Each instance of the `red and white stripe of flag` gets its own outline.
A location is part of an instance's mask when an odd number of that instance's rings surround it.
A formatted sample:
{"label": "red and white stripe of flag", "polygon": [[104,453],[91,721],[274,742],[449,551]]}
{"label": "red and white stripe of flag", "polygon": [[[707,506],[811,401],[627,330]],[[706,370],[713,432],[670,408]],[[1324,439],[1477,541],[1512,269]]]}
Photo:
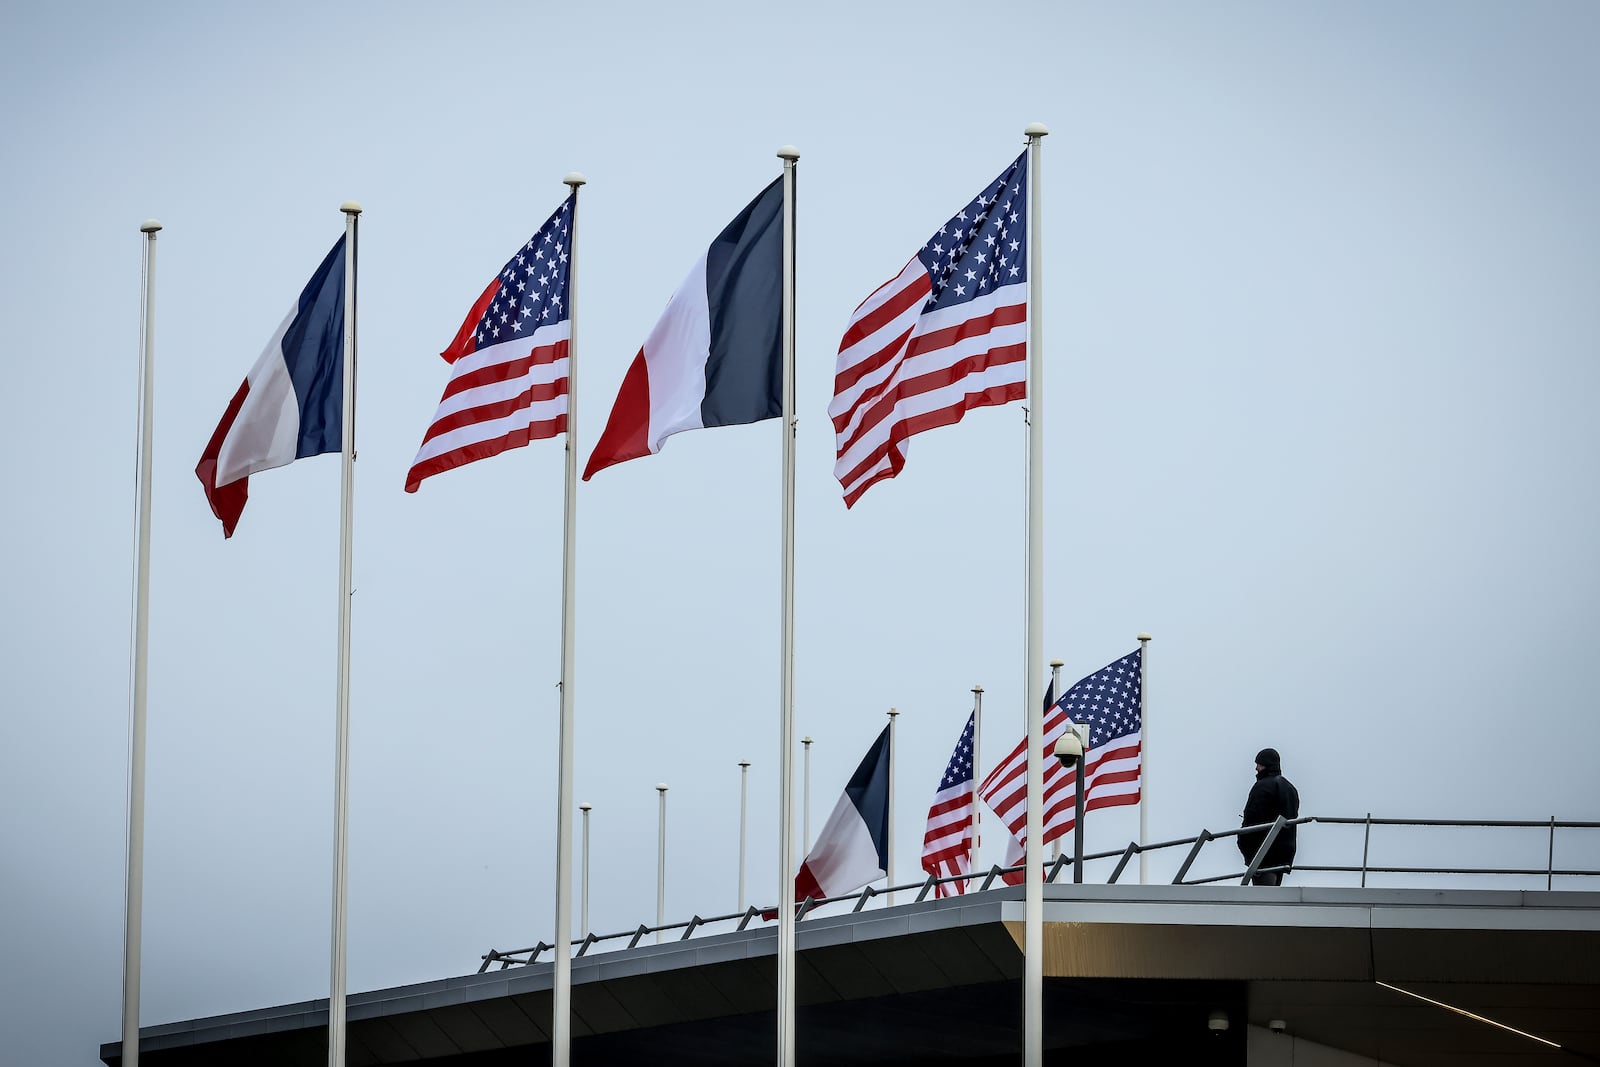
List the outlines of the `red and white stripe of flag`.
{"label": "red and white stripe of flag", "polygon": [[[1085,779],[1085,811],[1135,804],[1140,800],[1141,751],[1142,731],[1134,731],[1089,752],[1084,761]],[[1026,741],[1019,745],[985,778],[979,794],[1017,839],[1024,838],[1026,827]],[[1075,822],[1076,769],[1069,770],[1053,759],[1047,759],[1044,776],[1044,843],[1048,843],[1073,829]],[[1048,753],[1065,729],[1070,717],[1061,707],[1052,707],[1045,721],[1044,749]]]}
{"label": "red and white stripe of flag", "polygon": [[919,258],[913,257],[904,270],[866,299],[853,313],[838,352],[834,398],[828,410],[836,431],[837,460],[835,470],[849,507],[875,482],[895,476],[905,465],[908,438],[922,431],[959,422],[967,410],[1020,400],[1026,393],[1027,284],[1006,285],[969,302],[923,313],[922,308],[933,291],[927,270]]}
{"label": "red and white stripe of flag", "polygon": [[570,320],[537,327],[530,336],[517,338],[462,355],[454,363],[439,406],[407,476],[406,490],[414,493],[424,478],[565,432],[567,418]]}
{"label": "red and white stripe of flag", "polygon": [[[923,870],[935,878],[970,874],[974,793],[973,781],[969,778],[937,793],[930,808],[925,833],[922,860]],[[967,889],[965,880],[939,883],[936,887],[936,896],[943,897],[963,894]]]}

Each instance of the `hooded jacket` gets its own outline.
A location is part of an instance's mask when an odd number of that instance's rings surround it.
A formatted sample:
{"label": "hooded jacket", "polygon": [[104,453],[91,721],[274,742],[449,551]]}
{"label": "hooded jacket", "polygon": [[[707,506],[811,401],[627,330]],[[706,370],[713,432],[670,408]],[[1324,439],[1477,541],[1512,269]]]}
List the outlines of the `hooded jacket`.
{"label": "hooded jacket", "polygon": [[[1270,823],[1280,816],[1290,821],[1299,817],[1299,795],[1294,785],[1282,775],[1279,753],[1269,748],[1257,754],[1256,763],[1262,767],[1246,801],[1241,826],[1251,826]],[[1297,827],[1291,825],[1283,828],[1263,860],[1261,867],[1291,866],[1295,855],[1297,844]],[[1237,835],[1238,846],[1247,863],[1253,858],[1266,837],[1267,831],[1262,830]]]}

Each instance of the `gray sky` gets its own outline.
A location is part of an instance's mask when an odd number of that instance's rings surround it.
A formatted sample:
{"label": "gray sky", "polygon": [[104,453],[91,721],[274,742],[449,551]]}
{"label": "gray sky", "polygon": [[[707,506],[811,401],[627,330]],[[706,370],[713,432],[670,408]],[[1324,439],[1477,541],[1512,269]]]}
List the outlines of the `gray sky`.
{"label": "gray sky", "polygon": [[[0,1033],[18,1063],[87,1065],[119,1033],[141,220],[159,217],[144,983],[146,1025],[327,995],[339,463],[324,456],[256,477],[238,535],[226,544],[191,471],[228,399],[341,227],[340,201],[362,201],[348,971],[351,992],[470,972],[479,953],[550,938],[559,624],[561,447],[549,441],[401,490],[448,371],[437,356],[492,273],[559,203],[569,169],[586,173],[579,255],[579,446],[587,457],[626,367],[674,288],[713,235],[779,171],[778,146],[800,146],[797,733],[812,735],[814,829],[893,705],[900,708],[898,875],[914,877],[926,806],[981,682],[991,760],[1022,736],[1024,435],[1019,404],[914,439],[907,470],[846,513],[832,475],[832,358],[850,311],[1021,150],[1028,121],[1048,123],[1043,176],[1048,447],[1046,650],[1074,680],[1151,633],[1152,835],[1171,838],[1236,825],[1256,749],[1276,745],[1311,814],[1596,819],[1600,490],[1597,485],[1600,289],[1600,9],[1585,3],[910,5],[517,5],[93,5],[7,5],[0,14],[9,251],[0,267],[14,397],[0,475],[7,596],[0,653]],[[616,931],[653,918],[657,781],[670,791],[669,917],[735,907],[739,758],[751,759],[751,896],[776,896],[779,435],[770,423],[674,436],[661,455],[607,470],[579,490],[576,791],[594,804],[593,926]],[[1131,808],[1090,820],[1090,849],[1121,846],[1138,828]],[[1307,831],[1302,856],[1353,863],[1360,841]]]}

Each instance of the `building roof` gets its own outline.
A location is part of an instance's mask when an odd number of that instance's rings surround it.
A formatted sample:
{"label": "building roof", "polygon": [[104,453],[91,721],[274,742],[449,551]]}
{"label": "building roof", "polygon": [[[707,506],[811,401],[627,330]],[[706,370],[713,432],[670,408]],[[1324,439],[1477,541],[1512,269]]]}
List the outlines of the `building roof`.
{"label": "building roof", "polygon": [[[1465,1062],[1500,1067],[1600,1059],[1600,892],[1200,886],[1048,885],[1045,910],[1046,1050],[1092,1049],[1181,1054],[1189,1042],[1235,1042],[1242,1058],[1245,1026],[1282,1018],[1290,1034],[1387,1063],[1424,1065]],[[802,1060],[834,1063],[1013,1062],[1020,1047],[1023,901],[1019,887],[839,915],[811,915],[797,926],[798,1048]],[[655,1063],[732,1063],[771,1058],[775,1043],[775,926],[765,926],[580,957],[572,963],[573,1061],[602,1062],[647,1056]],[[542,963],[351,995],[347,999],[347,1062],[352,1066],[396,1063],[478,1064],[525,1056],[548,1045],[553,965]],[[327,1000],[321,999],[141,1029],[141,1062],[150,1065],[204,1063],[325,1064]],[[1220,1037],[1206,1022],[1214,1010],[1229,1014],[1230,1033]],[[100,1047],[104,1064],[121,1064],[120,1041]],[[1560,1050],[1483,1019],[1554,1042]]]}

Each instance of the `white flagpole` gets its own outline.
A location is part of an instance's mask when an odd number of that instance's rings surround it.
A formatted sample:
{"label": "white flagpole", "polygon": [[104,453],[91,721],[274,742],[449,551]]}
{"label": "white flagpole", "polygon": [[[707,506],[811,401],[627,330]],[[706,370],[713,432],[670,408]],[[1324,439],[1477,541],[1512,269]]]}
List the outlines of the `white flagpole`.
{"label": "white flagpole", "polygon": [[807,855],[811,845],[810,816],[810,757],[813,740],[809,735],[802,739],[804,750],[803,809],[803,849]]}
{"label": "white flagpole", "polygon": [[584,803],[578,806],[582,813],[581,901],[581,932],[586,939],[590,931],[589,912],[589,872],[590,814],[593,804]]}
{"label": "white flagpole", "polygon": [[[888,710],[889,724],[889,755],[887,811],[886,874],[886,887],[892,887],[895,883],[895,802],[896,726],[899,713],[896,708],[892,707]],[[894,893],[889,891],[886,896],[887,906],[894,906]]]}
{"label": "white flagpole", "polygon": [[969,855],[969,872],[975,874],[979,871],[980,825],[980,799],[977,794],[978,789],[983,780],[981,772],[980,751],[982,716],[982,695],[985,689],[980,685],[975,685],[972,690],[974,697],[974,723],[972,765],[973,769],[973,788],[974,792],[970,822],[971,841]]}
{"label": "white flagpole", "polygon": [[[1059,676],[1063,661],[1057,659],[1050,661],[1051,675],[1051,681],[1045,698],[1051,701],[1052,707],[1055,700],[1059,699],[1061,695],[1059,683]],[[1053,843],[1053,860],[1059,860],[1061,853],[1061,840],[1058,836]],[[1043,706],[1044,700],[1040,700]]]}
{"label": "white flagpole", "polygon": [[793,695],[795,431],[794,405],[795,277],[795,178],[799,149],[786,144],[776,152],[784,162],[783,250],[781,343],[782,353],[782,428],[783,450],[781,601],[781,653],[779,850],[777,1060],[779,1067],[793,1067],[795,1059],[796,974],[793,843]]}
{"label": "white flagpole", "polygon": [[335,823],[328,1059],[330,1067],[343,1067],[345,1057],[346,939],[348,843],[348,759],[352,576],[355,379],[356,371],[356,300],[359,203],[347,200],[340,207],[346,218],[344,334],[343,345],[341,520],[336,734]]}
{"label": "white flagpole", "polygon": [[132,718],[130,756],[122,1034],[122,1062],[129,1067],[137,1067],[139,1051],[140,984],[142,961],[142,903],[148,638],[148,582],[151,497],[155,259],[156,234],[162,227],[158,221],[146,220],[139,229],[145,234],[144,298],[140,361],[141,400],[138,427],[137,538],[133,635]]}
{"label": "white flagpole", "polygon": [[[1142,632],[1136,635],[1141,647],[1140,710],[1142,763],[1141,774],[1139,811],[1140,823],[1140,845],[1150,842],[1147,823],[1150,775],[1150,732],[1147,712],[1148,696],[1148,646],[1152,638],[1150,634]],[[1148,884],[1148,868],[1147,855],[1141,850],[1139,858],[1140,884]]]}
{"label": "white flagpole", "polygon": [[1042,123],[1032,123],[1024,130],[1028,140],[1028,188],[1027,235],[1029,299],[1028,380],[1027,396],[1029,408],[1027,520],[1027,626],[1026,651],[1028,735],[1027,764],[1027,838],[1025,858],[1025,1064],[1029,1067],[1042,1067],[1043,924],[1042,836],[1043,714],[1043,599],[1044,387],[1042,337],[1042,260],[1040,244],[1041,138],[1049,133]]}
{"label": "white flagpole", "polygon": [[738,896],[738,911],[743,912],[746,908],[746,861],[748,770],[751,764],[749,760],[741,760],[738,765],[741,769],[739,839]]}
{"label": "white flagpole", "polygon": [[658,792],[658,859],[657,904],[655,942],[661,944],[663,937],[661,928],[664,924],[665,910],[667,801],[668,784],[660,783],[655,787]]}
{"label": "white flagpole", "polygon": [[587,181],[581,173],[571,172],[562,180],[571,189],[572,211],[569,219],[568,310],[569,325],[564,477],[561,669],[559,714],[556,885],[555,947],[552,1004],[552,1067],[569,1067],[571,1019],[571,957],[572,923],[571,886],[574,735],[574,658],[576,509],[577,455],[575,424],[577,397],[576,295],[577,291],[577,191]]}

